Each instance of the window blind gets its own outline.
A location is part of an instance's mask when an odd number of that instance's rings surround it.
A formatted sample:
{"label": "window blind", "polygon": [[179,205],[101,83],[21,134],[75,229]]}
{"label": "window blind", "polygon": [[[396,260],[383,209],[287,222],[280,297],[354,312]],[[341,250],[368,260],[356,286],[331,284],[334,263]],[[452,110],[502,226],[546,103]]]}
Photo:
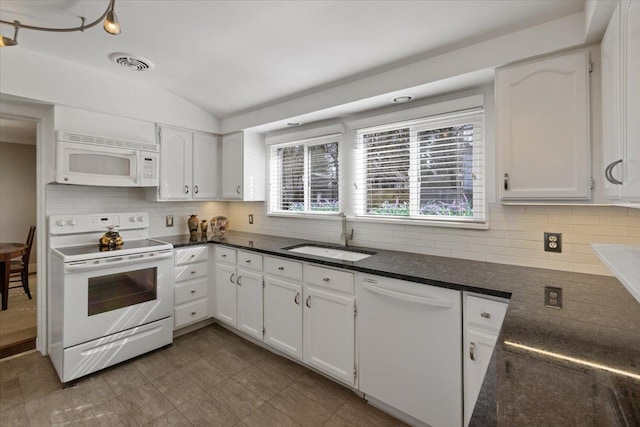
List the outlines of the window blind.
{"label": "window blind", "polygon": [[356,130],[355,167],[355,202],[359,216],[391,217],[443,221],[465,221],[484,222],[486,217],[484,181],[484,112],[475,110],[387,125]]}
{"label": "window blind", "polygon": [[328,136],[314,139],[283,144],[275,144],[270,147],[270,212],[303,213],[336,213],[340,211],[341,189],[339,184],[341,174],[339,156],[340,157],[338,136]]}

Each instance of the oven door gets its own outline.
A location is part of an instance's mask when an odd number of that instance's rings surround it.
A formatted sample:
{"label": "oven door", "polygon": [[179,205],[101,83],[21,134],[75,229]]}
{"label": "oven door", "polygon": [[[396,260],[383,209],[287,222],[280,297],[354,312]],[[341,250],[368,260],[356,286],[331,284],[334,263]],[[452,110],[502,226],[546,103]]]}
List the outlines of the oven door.
{"label": "oven door", "polygon": [[65,348],[122,331],[154,321],[173,316],[173,288],[172,251],[163,252],[139,254],[82,262],[66,263],[63,288],[64,296],[64,318],[63,347]]}
{"label": "oven door", "polygon": [[139,151],[129,149],[97,146],[58,141],[56,156],[56,183],[102,186],[114,186],[133,187],[140,186],[139,177]]}

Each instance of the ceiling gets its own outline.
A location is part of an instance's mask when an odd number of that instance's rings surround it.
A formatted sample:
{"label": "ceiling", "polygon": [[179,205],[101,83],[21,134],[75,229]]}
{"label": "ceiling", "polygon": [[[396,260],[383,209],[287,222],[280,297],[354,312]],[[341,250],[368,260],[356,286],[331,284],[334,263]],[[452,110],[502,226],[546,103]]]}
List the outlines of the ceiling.
{"label": "ceiling", "polygon": [[[109,35],[98,26],[81,33],[55,33],[21,30],[18,37],[19,46],[6,49],[27,49],[108,71],[123,78],[138,80],[164,89],[191,102],[222,120],[365,77],[377,72],[406,64],[438,54],[582,11],[586,0],[478,0],[374,1],[171,1],[116,0],[115,9],[122,27],[120,36]],[[1,0],[0,19],[12,21],[17,18],[24,24],[57,27],[78,26],[82,15],[90,22],[102,14],[107,6],[108,0],[69,0],[23,1]],[[151,61],[153,70],[142,72],[127,70],[109,61],[108,55],[115,52],[124,52]],[[3,35],[13,37],[13,29],[3,24],[0,29]]]}

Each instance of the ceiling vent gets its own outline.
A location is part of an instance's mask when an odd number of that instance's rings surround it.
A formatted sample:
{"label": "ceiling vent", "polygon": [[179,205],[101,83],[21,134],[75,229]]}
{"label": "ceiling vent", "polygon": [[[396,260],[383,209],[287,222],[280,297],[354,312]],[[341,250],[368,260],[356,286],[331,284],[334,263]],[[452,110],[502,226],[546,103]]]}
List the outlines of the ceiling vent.
{"label": "ceiling vent", "polygon": [[126,69],[134,71],[145,71],[149,70],[153,68],[153,64],[147,60],[136,57],[130,54],[122,53],[114,53],[109,55],[110,59],[117,64]]}

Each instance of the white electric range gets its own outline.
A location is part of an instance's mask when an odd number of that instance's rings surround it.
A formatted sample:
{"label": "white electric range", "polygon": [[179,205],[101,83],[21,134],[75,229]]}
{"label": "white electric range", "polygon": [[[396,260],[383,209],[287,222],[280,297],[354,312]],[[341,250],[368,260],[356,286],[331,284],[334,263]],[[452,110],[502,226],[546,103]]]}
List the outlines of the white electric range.
{"label": "white electric range", "polygon": [[[62,382],[67,382],[171,343],[173,334],[173,253],[171,244],[149,238],[149,217],[146,212],[127,213],[54,215],[49,216],[49,277],[48,286],[49,334],[49,354]],[[99,247],[99,239],[107,230],[107,226],[118,226],[125,244],[111,250]]]}

